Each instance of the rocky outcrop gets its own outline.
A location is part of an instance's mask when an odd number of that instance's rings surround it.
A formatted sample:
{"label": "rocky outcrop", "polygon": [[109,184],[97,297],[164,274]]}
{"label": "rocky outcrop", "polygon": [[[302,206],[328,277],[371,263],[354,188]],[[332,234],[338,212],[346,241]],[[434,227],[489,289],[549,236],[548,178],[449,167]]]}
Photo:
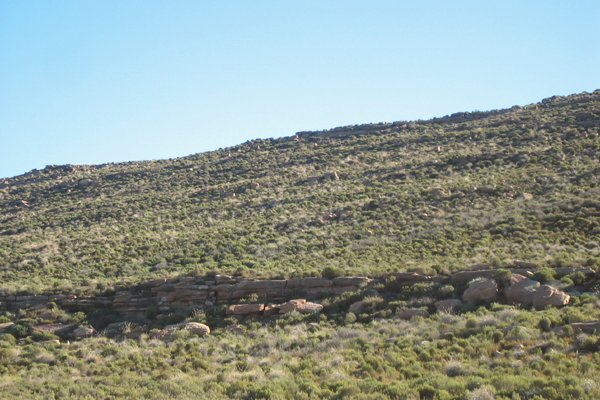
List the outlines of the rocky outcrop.
{"label": "rocky outcrop", "polygon": [[[483,268],[486,266],[483,265],[479,266],[473,266],[477,269],[461,271],[451,274],[450,283],[457,286],[463,286],[475,279],[479,278],[494,279],[499,271],[495,269]],[[554,271],[557,277],[559,278],[575,272],[581,272],[587,277],[591,276],[595,273],[591,269],[577,268],[570,268],[566,267],[564,268],[555,268]],[[530,269],[520,267],[528,265],[535,267],[535,264],[520,262],[516,265],[520,268],[511,268],[510,271],[514,274],[523,275],[530,278],[534,273]]]}
{"label": "rocky outcrop", "polygon": [[294,299],[287,302],[280,304],[271,303],[267,304],[258,303],[252,304],[241,304],[231,305],[227,308],[226,313],[227,315],[248,316],[273,316],[279,314],[286,314],[290,312],[295,311],[305,314],[319,312],[324,308],[321,304],[310,302],[305,299]]}
{"label": "rocky outcrop", "polygon": [[479,304],[488,303],[497,299],[499,293],[497,284],[494,280],[488,279],[484,279],[475,281],[470,284],[463,294],[463,300],[468,303],[473,304]]}
{"label": "rocky outcrop", "polygon": [[540,286],[539,282],[530,279],[518,274],[513,274],[511,277],[510,285],[504,289],[504,296],[508,304],[519,304],[528,307],[533,303],[533,297],[536,291]]}
{"label": "rocky outcrop", "polygon": [[[112,309],[128,319],[136,320],[143,319],[149,316],[174,312],[185,313],[219,304],[233,304],[240,303],[249,298],[256,297],[263,304],[281,302],[297,297],[316,299],[338,295],[350,291],[355,291],[371,284],[374,281],[366,277],[338,277],[331,279],[320,277],[294,278],[290,279],[248,280],[225,275],[216,275],[212,276],[182,276],[171,279],[154,279],[128,288],[117,288],[115,292],[98,296],[82,296],[60,294],[54,295],[0,295],[0,310],[13,310],[44,306],[52,302],[69,311],[90,311],[106,308]],[[242,313],[242,308],[229,312]]]}
{"label": "rocky outcrop", "polygon": [[559,307],[568,304],[570,297],[569,295],[562,291],[549,285],[541,285],[536,291],[533,296],[533,305],[537,310],[542,309],[547,306],[555,306]]}
{"label": "rocky outcrop", "polygon": [[[237,306],[226,308],[229,315],[275,315],[279,313],[278,304],[296,298],[316,300],[358,290],[384,282],[384,278],[371,279],[367,277],[342,276],[333,278],[315,277],[284,279],[250,280],[224,275],[182,276],[170,279],[164,278],[152,280],[128,287],[123,287],[95,296],[79,296],[72,294],[0,294],[0,311],[11,311],[47,306],[51,301],[67,311],[77,311],[90,312],[103,309],[117,312],[122,319],[134,322],[172,313],[190,313],[194,310],[209,308],[219,304]],[[473,270],[456,272],[449,277],[441,275],[433,276],[412,272],[394,273],[397,285],[387,290],[402,291],[404,286],[419,283],[439,283],[449,280],[458,290],[477,278],[487,283],[472,284],[464,291],[463,298],[467,303],[485,303],[496,299],[498,289],[493,280],[499,272],[486,265],[478,265]],[[504,288],[504,297],[508,303],[530,306],[536,297],[536,307],[543,307],[547,304],[560,306],[568,302],[569,295],[562,292],[545,293],[551,289],[545,288],[541,293],[536,293],[539,283],[530,279],[532,272],[522,268],[514,268],[509,286]],[[586,269],[560,268],[554,271],[558,275],[580,271],[589,280],[593,271]],[[529,264],[520,263],[513,265],[519,267],[537,267]],[[251,299],[256,306],[244,304]],[[424,305],[414,303],[407,306],[412,307]]]}

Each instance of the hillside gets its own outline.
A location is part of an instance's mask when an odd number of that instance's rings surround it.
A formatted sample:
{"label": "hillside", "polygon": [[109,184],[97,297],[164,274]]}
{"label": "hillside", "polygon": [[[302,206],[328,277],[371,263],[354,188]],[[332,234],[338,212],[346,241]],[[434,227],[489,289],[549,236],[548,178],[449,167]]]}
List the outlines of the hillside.
{"label": "hillside", "polygon": [[203,273],[213,271],[256,277],[318,276],[326,266],[351,274],[375,276],[394,271],[442,272],[464,269],[477,262],[504,266],[517,259],[553,266],[568,265],[597,266],[600,261],[600,165],[600,91],[554,98],[527,106],[487,112],[460,113],[425,121],[385,123],[343,127],[321,132],[301,132],[292,137],[252,141],[233,147],[176,159],[89,166],[52,166],[0,181],[0,281],[4,290],[82,287],[98,287],[189,272]]}
{"label": "hillside", "polygon": [[465,113],[424,121],[361,125],[316,132],[301,132],[289,138],[253,141],[231,148],[169,160],[86,166],[52,166],[0,181],[0,399],[175,399],[532,400],[599,399],[600,395],[600,185],[600,91],[547,99],[537,104],[496,111]]}

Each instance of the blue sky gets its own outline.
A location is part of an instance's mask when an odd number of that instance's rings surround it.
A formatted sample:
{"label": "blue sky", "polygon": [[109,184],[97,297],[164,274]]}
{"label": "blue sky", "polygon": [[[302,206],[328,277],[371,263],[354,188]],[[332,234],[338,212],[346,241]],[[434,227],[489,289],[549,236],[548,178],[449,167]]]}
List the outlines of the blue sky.
{"label": "blue sky", "polygon": [[181,1],[69,0],[56,1],[0,0],[0,177],[12,176],[50,164],[81,163],[86,164],[175,157],[237,144],[253,138],[286,136],[300,130],[323,129],[349,124],[427,118],[459,111],[492,109],[530,103],[552,95],[600,89],[600,2],[596,1],[324,1]]}

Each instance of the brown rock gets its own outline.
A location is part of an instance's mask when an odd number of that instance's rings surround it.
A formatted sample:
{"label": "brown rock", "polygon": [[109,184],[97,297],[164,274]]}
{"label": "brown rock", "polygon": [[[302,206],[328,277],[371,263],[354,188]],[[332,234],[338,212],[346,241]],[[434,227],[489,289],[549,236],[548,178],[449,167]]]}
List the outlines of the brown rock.
{"label": "brown rock", "polygon": [[308,302],[304,299],[294,299],[296,300],[291,300],[279,306],[279,313],[284,314],[288,313],[292,311],[297,311],[304,314],[320,312],[324,307],[320,304]]}
{"label": "brown rock", "polygon": [[359,301],[352,303],[349,308],[349,312],[351,312],[358,315],[359,314],[363,311],[365,304],[363,301]]}
{"label": "brown rock", "polygon": [[533,297],[535,292],[540,285],[540,283],[518,274],[513,274],[511,277],[511,284],[503,290],[507,303],[512,304],[519,304],[525,306],[530,306],[533,301]]}
{"label": "brown rock", "polygon": [[265,308],[264,304],[238,304],[236,305],[232,305],[227,308],[226,314],[231,315],[244,315],[261,313]]}
{"label": "brown rock", "polygon": [[457,299],[447,299],[445,300],[441,300],[434,303],[435,308],[436,307],[437,312],[454,312],[458,310],[462,307],[462,303],[461,300]]}
{"label": "brown rock", "polygon": [[421,317],[425,317],[429,316],[429,312],[425,309],[408,309],[406,310],[402,310],[397,313],[397,317],[401,319],[409,320],[417,316]]}
{"label": "brown rock", "polygon": [[279,312],[280,314],[284,314],[292,311],[295,310],[301,305],[306,303],[306,299],[294,299],[296,300],[291,300],[287,302],[280,305],[279,306]]}
{"label": "brown rock", "polygon": [[210,328],[206,325],[201,323],[195,322],[188,322],[172,325],[168,325],[155,336],[156,338],[168,340],[172,338],[173,333],[178,330],[183,330],[187,331],[191,334],[201,336],[210,335]]}
{"label": "brown rock", "polygon": [[303,314],[308,314],[317,313],[323,310],[323,305],[317,303],[311,302],[307,302],[302,304],[297,308],[297,311]]}
{"label": "brown rock", "polygon": [[497,284],[494,280],[488,279],[476,281],[470,284],[463,294],[463,300],[468,303],[475,304],[488,303],[496,299],[498,295],[498,288]]}
{"label": "brown rock", "polygon": [[570,299],[570,296],[562,291],[553,287],[549,285],[543,285],[538,288],[533,296],[533,306],[537,309],[541,309],[549,305],[554,306],[562,306],[567,305]]}

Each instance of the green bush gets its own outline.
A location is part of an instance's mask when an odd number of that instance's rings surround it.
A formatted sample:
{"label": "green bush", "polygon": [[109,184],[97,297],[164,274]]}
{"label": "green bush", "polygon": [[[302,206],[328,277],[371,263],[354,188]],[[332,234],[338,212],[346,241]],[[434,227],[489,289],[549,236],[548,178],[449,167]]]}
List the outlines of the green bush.
{"label": "green bush", "polygon": [[542,283],[543,284],[555,279],[556,278],[556,274],[554,270],[550,268],[544,268],[537,270],[534,274],[533,279],[538,281]]}
{"label": "green bush", "polygon": [[321,272],[321,276],[328,279],[333,279],[340,276],[343,276],[343,271],[340,269],[333,267],[329,266],[324,268]]}
{"label": "green bush", "polygon": [[552,327],[552,322],[549,318],[545,317],[541,319],[540,320],[538,324],[539,329],[545,332],[549,332]]}

